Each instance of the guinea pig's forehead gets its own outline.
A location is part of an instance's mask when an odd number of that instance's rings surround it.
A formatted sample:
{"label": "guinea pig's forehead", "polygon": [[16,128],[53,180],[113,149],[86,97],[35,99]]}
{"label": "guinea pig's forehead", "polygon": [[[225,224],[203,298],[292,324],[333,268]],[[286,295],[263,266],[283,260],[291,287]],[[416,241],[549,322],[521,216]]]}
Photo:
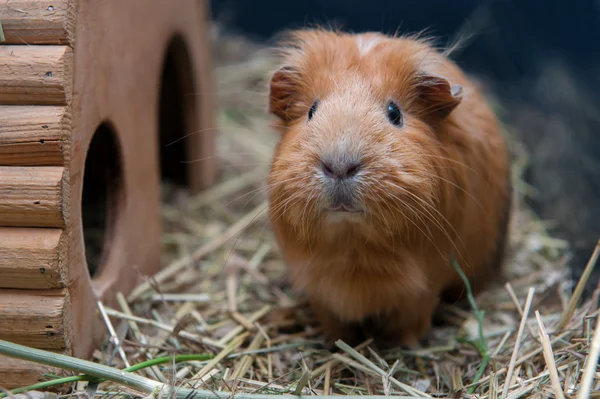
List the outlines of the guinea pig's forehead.
{"label": "guinea pig's forehead", "polygon": [[418,53],[404,46],[394,43],[379,47],[360,59],[360,68],[366,73],[373,75],[396,75],[404,73],[413,73],[417,68],[419,57]]}
{"label": "guinea pig's forehead", "polygon": [[391,87],[411,76],[415,72],[419,49],[414,47],[412,42],[389,38],[379,35],[358,35],[352,36],[337,37],[334,42],[325,40],[321,42],[316,41],[299,53],[299,57],[295,58],[296,64],[304,77],[304,81],[308,83],[317,95],[324,95],[346,89],[351,86],[358,89],[363,84],[376,92],[387,93]]}

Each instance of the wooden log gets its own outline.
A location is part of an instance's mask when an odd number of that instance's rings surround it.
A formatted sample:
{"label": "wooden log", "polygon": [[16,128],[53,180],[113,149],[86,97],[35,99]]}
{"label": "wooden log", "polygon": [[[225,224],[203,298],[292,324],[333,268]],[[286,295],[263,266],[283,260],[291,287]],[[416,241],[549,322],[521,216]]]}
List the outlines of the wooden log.
{"label": "wooden log", "polygon": [[0,166],[62,166],[68,154],[68,144],[70,140],[70,119],[65,107],[55,106],[0,106]]}
{"label": "wooden log", "polygon": [[67,290],[22,290],[0,289],[0,339],[40,349],[60,350],[68,348],[70,344],[70,338],[66,334],[65,321],[70,322],[70,314]]}
{"label": "wooden log", "polygon": [[64,243],[61,239],[63,231],[59,229],[15,228],[0,228],[0,288],[29,289],[51,289],[63,287],[65,279],[63,265],[65,258]]}
{"label": "wooden log", "polygon": [[63,182],[64,167],[20,167],[0,166],[0,226],[29,227],[64,227],[64,222],[62,210]]}
{"label": "wooden log", "polygon": [[[56,368],[22,360],[8,357],[0,355],[0,387],[7,389],[13,389],[32,385],[40,382],[49,380],[44,374],[65,376],[70,374],[66,371]],[[65,386],[59,387],[59,389],[65,389]],[[48,389],[51,391],[54,389]]]}
{"label": "wooden log", "polygon": [[54,0],[50,2],[35,0],[9,0],[0,5],[0,17],[6,41],[4,44],[67,44],[71,42],[74,25],[74,6],[72,1],[66,0]]}
{"label": "wooden log", "polygon": [[7,105],[64,105],[69,101],[72,83],[72,50],[66,46],[29,46],[16,45],[12,46],[0,46],[0,104]]}

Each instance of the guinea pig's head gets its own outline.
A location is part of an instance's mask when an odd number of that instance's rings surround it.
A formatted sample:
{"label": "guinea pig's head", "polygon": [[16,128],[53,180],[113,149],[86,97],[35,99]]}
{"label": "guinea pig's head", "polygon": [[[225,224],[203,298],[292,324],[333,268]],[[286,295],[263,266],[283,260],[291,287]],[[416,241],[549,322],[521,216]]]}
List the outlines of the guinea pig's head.
{"label": "guinea pig's head", "polygon": [[320,30],[304,30],[293,33],[289,42],[282,46],[283,62],[270,80],[269,111],[277,118],[276,125],[282,136],[276,151],[269,177],[272,219],[286,223],[296,231],[299,240],[319,229],[323,231],[336,224],[345,223],[347,229],[359,225],[361,231],[376,231],[392,234],[418,220],[420,215],[434,213],[441,182],[438,166],[442,157],[438,128],[461,101],[462,88],[434,72],[442,57],[425,42],[412,38],[389,37],[374,33],[356,35]]}

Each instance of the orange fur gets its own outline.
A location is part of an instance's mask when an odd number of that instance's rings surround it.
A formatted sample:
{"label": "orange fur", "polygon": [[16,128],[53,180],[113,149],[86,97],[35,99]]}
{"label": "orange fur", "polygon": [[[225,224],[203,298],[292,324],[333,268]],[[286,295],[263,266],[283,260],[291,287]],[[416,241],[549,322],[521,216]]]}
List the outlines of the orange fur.
{"label": "orange fur", "polygon": [[[441,298],[459,299],[464,290],[464,285],[450,263],[452,258],[458,261],[477,293],[501,268],[510,203],[509,162],[506,147],[493,113],[460,69],[424,40],[413,37],[389,37],[379,33],[353,34],[313,29],[294,32],[282,48],[282,67],[272,75],[270,90],[270,112],[277,116],[282,138],[277,147],[269,177],[270,218],[294,288],[306,294],[329,339],[356,342],[359,329],[393,344],[415,345],[428,331],[433,313]],[[360,157],[361,166],[354,192],[362,213],[334,215],[325,210],[327,202],[319,167],[323,154],[333,152]],[[393,126],[386,117],[386,104],[391,98],[403,112],[404,126]],[[312,120],[307,118],[310,107],[318,98],[319,104]]]}

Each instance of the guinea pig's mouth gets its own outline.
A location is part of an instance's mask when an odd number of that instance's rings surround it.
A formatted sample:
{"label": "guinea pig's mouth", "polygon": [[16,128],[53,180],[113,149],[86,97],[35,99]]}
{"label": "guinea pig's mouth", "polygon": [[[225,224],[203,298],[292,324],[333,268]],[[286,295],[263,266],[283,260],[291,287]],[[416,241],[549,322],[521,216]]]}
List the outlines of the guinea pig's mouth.
{"label": "guinea pig's mouth", "polygon": [[339,182],[328,182],[334,184],[328,184],[325,188],[325,195],[326,199],[322,202],[323,209],[328,213],[333,214],[352,214],[361,213],[365,210],[361,208],[361,204],[356,195],[356,184],[352,184],[352,182]]}
{"label": "guinea pig's mouth", "polygon": [[360,209],[355,209],[343,204],[340,205],[336,207],[332,207],[326,208],[326,211],[330,212],[341,213],[359,213],[364,212]]}

